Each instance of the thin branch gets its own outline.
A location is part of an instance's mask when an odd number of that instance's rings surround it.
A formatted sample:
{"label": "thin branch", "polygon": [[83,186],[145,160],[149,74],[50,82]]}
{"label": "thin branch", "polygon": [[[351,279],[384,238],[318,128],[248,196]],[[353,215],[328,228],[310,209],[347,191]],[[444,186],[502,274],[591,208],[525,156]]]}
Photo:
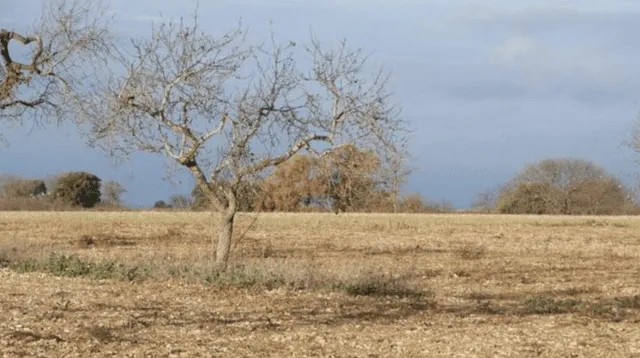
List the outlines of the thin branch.
{"label": "thin branch", "polygon": [[273,158],[266,158],[259,161],[259,162],[252,166],[247,167],[240,171],[240,176],[248,175],[254,173],[259,172],[267,168],[276,166],[289,159],[299,152],[302,149],[309,145],[311,142],[318,141],[328,142],[331,138],[325,135],[312,135],[298,141],[288,150],[283,154],[277,157]]}

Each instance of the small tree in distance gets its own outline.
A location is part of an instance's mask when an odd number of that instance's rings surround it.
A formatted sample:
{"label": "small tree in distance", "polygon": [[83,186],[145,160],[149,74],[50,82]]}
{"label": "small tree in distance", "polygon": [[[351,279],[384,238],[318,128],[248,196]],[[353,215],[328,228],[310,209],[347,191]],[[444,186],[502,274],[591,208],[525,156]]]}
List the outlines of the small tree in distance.
{"label": "small tree in distance", "polygon": [[[127,73],[123,76],[113,76],[103,83],[102,92],[82,108],[86,117],[95,120],[89,134],[92,142],[115,155],[126,155],[139,151],[158,153],[172,159],[192,174],[198,187],[220,214],[220,222],[215,259],[220,269],[225,269],[228,262],[235,219],[238,208],[238,193],[243,181],[261,176],[303,151],[320,156],[348,144],[380,151],[394,147],[394,134],[403,131],[404,122],[398,117],[398,108],[391,103],[387,87],[387,77],[381,70],[370,75],[366,68],[367,57],[359,50],[350,50],[344,42],[335,49],[327,49],[314,39],[300,51],[295,43],[277,44],[272,35],[270,47],[251,47],[244,42],[246,31],[239,28],[216,38],[203,32],[199,25],[196,11],[191,24],[166,22],[155,27],[149,39],[133,40],[132,56],[123,53],[115,60]],[[295,56],[305,54],[310,63],[305,67],[298,63]]]}
{"label": "small tree in distance", "polygon": [[116,181],[111,180],[104,183],[102,187],[102,202],[108,204],[117,206],[122,205],[122,195],[127,192],[126,188],[123,185]]}
{"label": "small tree in distance", "polygon": [[169,204],[172,208],[181,209],[186,209],[190,207],[191,206],[191,202],[189,198],[187,196],[179,194],[174,194],[176,195],[172,195],[169,199]]}
{"label": "small tree in distance", "polygon": [[172,207],[163,200],[159,200],[155,202],[153,206],[154,209],[167,209]]}
{"label": "small tree in distance", "polygon": [[471,204],[471,208],[476,211],[486,213],[490,213],[496,210],[499,193],[499,188],[492,188],[479,193],[475,197]]}

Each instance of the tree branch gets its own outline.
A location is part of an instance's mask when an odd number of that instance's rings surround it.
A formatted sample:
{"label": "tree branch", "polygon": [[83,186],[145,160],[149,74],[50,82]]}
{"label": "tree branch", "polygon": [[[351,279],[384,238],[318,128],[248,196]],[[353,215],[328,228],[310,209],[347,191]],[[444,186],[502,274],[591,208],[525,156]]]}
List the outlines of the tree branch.
{"label": "tree branch", "polygon": [[329,142],[332,137],[325,135],[310,135],[298,141],[286,152],[280,156],[273,158],[266,158],[253,165],[240,170],[240,174],[239,177],[259,172],[267,168],[279,165],[292,157],[312,142],[317,141]]}

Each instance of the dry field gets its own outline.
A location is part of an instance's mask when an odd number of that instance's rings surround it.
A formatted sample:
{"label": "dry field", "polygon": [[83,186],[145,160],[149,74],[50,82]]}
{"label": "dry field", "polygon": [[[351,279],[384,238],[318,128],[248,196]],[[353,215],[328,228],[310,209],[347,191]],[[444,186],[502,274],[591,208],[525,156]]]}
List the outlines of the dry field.
{"label": "dry field", "polygon": [[85,357],[451,357],[640,357],[640,218],[581,218],[453,215],[360,215],[280,214],[242,215],[239,220],[232,267],[225,273],[215,272],[209,263],[212,216],[205,213],[0,213],[0,356]]}

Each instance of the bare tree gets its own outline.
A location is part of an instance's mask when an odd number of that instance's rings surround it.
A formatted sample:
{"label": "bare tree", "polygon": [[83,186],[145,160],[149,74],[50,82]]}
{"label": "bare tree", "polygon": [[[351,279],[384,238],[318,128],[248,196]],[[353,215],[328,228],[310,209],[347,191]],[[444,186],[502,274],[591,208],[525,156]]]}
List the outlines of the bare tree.
{"label": "bare tree", "polygon": [[191,205],[191,200],[185,195],[179,194],[175,194],[169,197],[169,204],[172,208],[181,209],[186,209],[190,207]]}
{"label": "bare tree", "polygon": [[[93,67],[110,51],[108,18],[104,16],[106,8],[98,1],[90,0],[77,0],[69,1],[46,1],[41,16],[32,29],[24,33],[12,29],[0,28],[0,56],[2,60],[0,67],[0,119],[22,120],[27,114],[37,122],[53,119],[68,119],[68,108],[71,101],[81,101],[89,88],[86,81],[94,72]],[[28,51],[26,56],[21,54]]]}
{"label": "bare tree", "polygon": [[477,194],[471,204],[471,208],[474,210],[486,213],[490,213],[495,210],[497,205],[499,195],[500,187],[488,189]]}
{"label": "bare tree", "polygon": [[[165,22],[154,28],[150,38],[132,41],[131,55],[121,54],[116,61],[127,71],[124,75],[113,75],[104,85],[103,92],[84,108],[87,116],[94,119],[90,143],[109,151],[113,155],[126,155],[139,151],[158,153],[166,156],[190,171],[199,187],[220,214],[220,225],[217,237],[216,262],[222,270],[227,266],[238,203],[237,195],[242,181],[263,175],[302,151],[322,155],[346,144],[379,149],[393,147],[392,135],[403,130],[404,123],[397,115],[397,106],[391,103],[387,87],[387,77],[381,70],[370,76],[366,69],[367,57],[359,50],[350,50],[344,41],[337,48],[327,49],[312,37],[309,45],[302,48],[291,42],[278,46],[272,34],[270,46],[248,46],[245,40],[246,31],[240,27],[217,38],[204,33],[200,28],[196,11],[191,24]],[[296,60],[296,50],[309,60],[307,68]]]}
{"label": "bare tree", "polygon": [[386,158],[382,172],[382,177],[389,189],[390,194],[390,200],[392,201],[393,213],[399,213],[401,204],[400,189],[406,182],[410,174],[413,172],[414,168],[407,165],[409,154],[407,147],[408,146],[407,137],[396,140],[397,144],[393,149],[386,152]]}
{"label": "bare tree", "polygon": [[594,215],[610,215],[624,213],[628,208],[631,198],[630,193],[620,180],[595,163],[579,159],[559,158],[557,159],[547,159],[528,165],[512,179],[499,189],[496,203],[498,211],[503,213],[581,215],[589,214]]}
{"label": "bare tree", "polygon": [[122,204],[122,195],[127,192],[126,188],[122,184],[117,181],[110,180],[104,183],[102,187],[102,201],[108,204],[118,206]]}

